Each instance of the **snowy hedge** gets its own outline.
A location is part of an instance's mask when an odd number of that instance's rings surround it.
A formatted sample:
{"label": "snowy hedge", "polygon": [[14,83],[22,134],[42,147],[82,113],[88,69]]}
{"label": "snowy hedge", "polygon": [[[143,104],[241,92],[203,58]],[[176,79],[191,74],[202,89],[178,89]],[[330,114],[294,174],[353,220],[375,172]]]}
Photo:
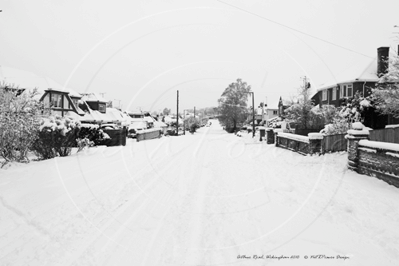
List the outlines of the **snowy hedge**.
{"label": "snowy hedge", "polygon": [[32,144],[37,139],[35,128],[37,128],[39,122],[37,118],[41,112],[42,108],[41,104],[33,98],[37,94],[35,90],[31,92],[25,92],[21,94],[21,90],[7,87],[5,84],[0,84],[0,156],[3,160],[0,161],[0,166],[2,167],[8,163],[13,161],[20,162],[29,162],[28,156],[28,152]]}
{"label": "snowy hedge", "polygon": [[39,159],[48,159],[53,158],[57,156],[67,156],[71,154],[72,147],[77,147],[76,139],[78,139],[78,135],[80,128],[80,122],[74,120],[70,118],[63,118],[57,117],[55,118],[43,119],[38,130],[37,135],[38,137],[31,147],[33,151]]}

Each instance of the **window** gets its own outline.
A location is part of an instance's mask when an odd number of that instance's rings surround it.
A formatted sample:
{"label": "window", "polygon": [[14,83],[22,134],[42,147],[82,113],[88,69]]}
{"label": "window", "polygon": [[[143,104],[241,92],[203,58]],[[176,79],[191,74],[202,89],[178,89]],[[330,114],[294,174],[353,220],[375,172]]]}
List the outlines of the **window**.
{"label": "window", "polygon": [[273,115],[277,115],[277,110],[274,110],[273,113]]}
{"label": "window", "polygon": [[342,85],[341,92],[342,90],[342,97],[346,97],[347,95],[346,94],[347,90],[347,86],[346,85]]}
{"label": "window", "polygon": [[105,113],[106,111],[106,105],[103,103],[99,103],[99,110],[101,113]]}
{"label": "window", "polygon": [[347,95],[348,97],[352,97],[353,95],[353,91],[352,84],[348,84],[350,85],[347,85]]}
{"label": "window", "polygon": [[332,100],[336,100],[337,98],[337,88],[333,88],[332,91]]}
{"label": "window", "polygon": [[351,84],[344,84],[340,85],[340,98],[348,97],[352,97],[353,95],[353,85]]}
{"label": "window", "polygon": [[62,95],[58,94],[51,94],[51,107],[60,108],[62,107],[61,103],[62,99]]}
{"label": "window", "polygon": [[327,99],[327,90],[323,90],[322,93],[322,101],[326,101]]}

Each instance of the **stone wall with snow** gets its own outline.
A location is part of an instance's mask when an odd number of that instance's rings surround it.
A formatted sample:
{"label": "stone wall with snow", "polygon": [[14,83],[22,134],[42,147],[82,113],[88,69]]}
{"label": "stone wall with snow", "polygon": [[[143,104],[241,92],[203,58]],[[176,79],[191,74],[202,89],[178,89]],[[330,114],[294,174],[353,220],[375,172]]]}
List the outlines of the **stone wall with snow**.
{"label": "stone wall with snow", "polygon": [[376,177],[386,182],[399,188],[399,144],[368,140],[369,136],[369,132],[358,128],[353,130],[349,130],[347,135],[348,145],[348,168],[361,174],[365,174],[371,176]]}
{"label": "stone wall with snow", "polygon": [[399,187],[399,144],[392,143],[376,142],[378,141],[360,140],[358,147],[358,158],[359,162],[358,167],[358,172],[379,178],[394,186]]}

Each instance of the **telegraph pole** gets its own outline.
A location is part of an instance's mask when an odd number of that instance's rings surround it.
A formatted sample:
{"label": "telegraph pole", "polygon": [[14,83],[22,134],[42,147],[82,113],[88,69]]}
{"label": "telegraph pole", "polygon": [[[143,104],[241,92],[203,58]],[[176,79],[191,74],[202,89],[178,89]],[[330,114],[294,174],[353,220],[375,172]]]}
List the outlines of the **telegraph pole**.
{"label": "telegraph pole", "polygon": [[252,100],[253,116],[253,137],[255,137],[255,116],[254,101],[254,92],[250,92],[252,93]]}
{"label": "telegraph pole", "polygon": [[178,137],[178,133],[179,119],[179,90],[177,90],[177,117],[176,130],[176,134]]}
{"label": "telegraph pole", "polygon": [[195,118],[196,109],[194,105],[194,107],[194,120]]}

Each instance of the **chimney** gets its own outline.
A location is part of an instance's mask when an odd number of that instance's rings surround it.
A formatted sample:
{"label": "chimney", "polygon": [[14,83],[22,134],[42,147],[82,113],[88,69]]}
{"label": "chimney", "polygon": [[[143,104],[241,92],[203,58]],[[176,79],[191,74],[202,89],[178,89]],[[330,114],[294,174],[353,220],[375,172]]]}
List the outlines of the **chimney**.
{"label": "chimney", "polygon": [[377,76],[380,77],[385,74],[387,73],[388,69],[389,50],[389,47],[379,47],[377,50],[378,54],[377,59]]}

